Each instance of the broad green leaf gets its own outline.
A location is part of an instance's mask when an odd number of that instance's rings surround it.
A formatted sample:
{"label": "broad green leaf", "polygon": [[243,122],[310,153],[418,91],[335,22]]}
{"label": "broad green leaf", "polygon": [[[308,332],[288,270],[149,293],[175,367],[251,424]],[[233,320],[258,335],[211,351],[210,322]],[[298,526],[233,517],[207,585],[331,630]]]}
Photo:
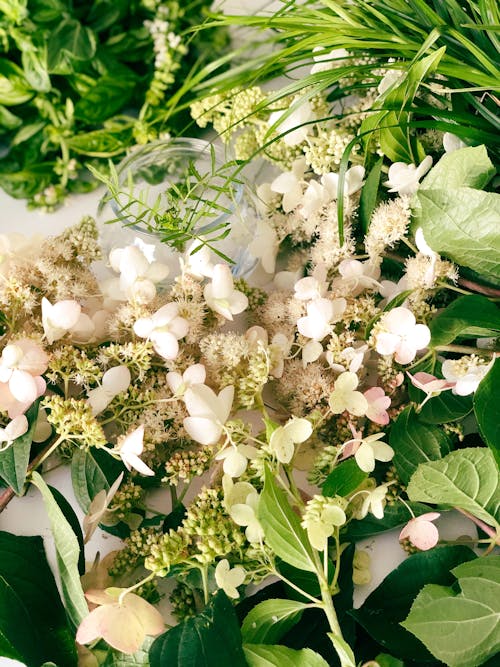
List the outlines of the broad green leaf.
{"label": "broad green leaf", "polygon": [[73,531],[77,539],[79,547],[78,571],[81,576],[85,573],[85,562],[84,541],[82,529],[80,522],[72,506],[59,490],[54,487],[50,486],[48,487],[59,507],[59,508]]}
{"label": "broad green leaf", "polygon": [[0,186],[6,193],[15,198],[28,198],[40,191],[50,183],[52,169],[52,165],[47,163],[31,165],[27,168],[9,173],[0,173]]}
{"label": "broad green leaf", "polygon": [[450,440],[444,431],[435,425],[424,423],[420,420],[413,407],[409,406],[400,413],[391,428],[389,442],[395,453],[392,462],[396,469],[401,480],[406,484],[420,463],[440,459],[450,452]]}
{"label": "broad green leaf", "polygon": [[128,129],[120,132],[113,132],[103,129],[93,131],[75,135],[69,138],[68,145],[70,149],[77,153],[93,157],[112,157],[125,152],[127,143],[130,141],[131,133]]}
{"label": "broad green leaf", "polygon": [[0,105],[0,126],[10,130],[15,129],[22,125],[22,120],[5,107]]}
{"label": "broad green leaf", "polygon": [[258,518],[263,528],[266,542],[278,557],[298,569],[315,572],[314,554],[309,542],[305,531],[300,524],[299,519],[290,506],[284,492],[278,487],[270,470],[266,466],[264,488],[260,497],[257,513]]}
{"label": "broad green leaf", "polygon": [[375,661],[378,663],[379,667],[405,667],[402,661],[389,655],[385,654],[380,654],[376,656]]}
{"label": "broad green leaf", "polygon": [[27,50],[22,52],[22,60],[23,68],[27,81],[34,90],[41,92],[48,92],[51,88],[51,84],[47,69],[47,65],[44,58],[39,51],[31,50]]}
{"label": "broad green leaf", "polygon": [[362,226],[362,231],[366,234],[369,228],[371,217],[376,205],[381,175],[381,171],[384,158],[380,157],[371,169],[367,177],[361,193],[359,208],[359,216]]}
{"label": "broad green leaf", "polygon": [[355,460],[351,458],[343,462],[339,465],[329,474],[322,487],[323,495],[330,497],[337,495],[344,497],[352,493],[369,475],[361,470]]}
{"label": "broad green leaf", "polygon": [[150,667],[149,656],[149,651],[154,640],[150,637],[146,637],[145,641],[142,647],[133,654],[126,654],[116,651],[112,651],[108,654],[102,667]]}
{"label": "broad green leaf", "polygon": [[500,309],[486,297],[477,295],[462,296],[455,300],[430,321],[429,327],[431,332],[431,346],[438,346],[446,345],[452,342],[459,336],[480,337],[488,337],[497,335],[500,330]]}
{"label": "broad green leaf", "polygon": [[496,283],[500,282],[500,195],[465,187],[450,189],[419,189],[412,200],[413,215],[412,230],[422,227],[427,242],[433,250],[460,265],[471,269],[486,279]]}
{"label": "broad green leaf", "polygon": [[73,488],[78,502],[83,511],[87,512],[90,504],[92,500],[99,491],[104,490],[108,491],[111,485],[123,470],[123,465],[104,451],[95,448],[88,450],[76,449],[73,455],[71,465],[71,475]]}
{"label": "broad green leaf", "polygon": [[77,539],[66,519],[45,482],[37,472],[33,472],[31,478],[32,483],[37,487],[42,495],[50,522],[55,544],[57,560],[64,602],[69,618],[76,628],[88,614],[88,607],[81,586],[78,565],[80,550]]}
{"label": "broad green leaf", "polygon": [[96,42],[94,34],[89,28],[84,26],[77,20],[73,18],[65,18],[59,24],[54,31],[51,32],[47,43],[48,59],[48,68],[50,72],[57,71],[58,67],[61,62],[62,57],[83,61],[91,59],[94,56],[96,48]]}
{"label": "broad green leaf", "polygon": [[75,106],[75,117],[90,124],[97,124],[109,118],[123,108],[130,99],[136,86],[136,80],[129,76],[128,78],[123,76],[119,78],[106,75],[97,80],[94,86],[79,100]]}
{"label": "broad green leaf", "polygon": [[[462,396],[456,395],[451,391],[447,390],[427,401],[419,413],[419,417],[422,422],[439,425],[459,420],[469,414],[473,410],[472,396]],[[425,400],[425,393],[417,389],[421,396],[421,401]]]}
{"label": "broad green leaf", "polygon": [[500,473],[491,450],[486,448],[464,448],[451,453],[441,460],[421,464],[411,478],[407,491],[410,500],[426,502],[460,508],[500,530]]}
{"label": "broad green leaf", "polygon": [[444,546],[430,551],[415,553],[404,561],[384,579],[382,583],[367,598],[361,607],[351,612],[356,619],[363,627],[383,648],[396,657],[404,660],[427,661],[431,660],[431,656],[426,648],[404,628],[400,624],[406,617],[415,598],[424,585],[429,584],[449,585],[454,582],[450,571],[453,567],[477,557],[470,548],[463,546]]}
{"label": "broad green leaf", "polygon": [[403,626],[421,640],[436,657],[451,667],[476,667],[500,652],[500,556],[492,555],[455,567],[452,571],[457,578],[460,592],[455,587],[430,585],[426,585],[418,595]]}
{"label": "broad green leaf", "polygon": [[341,667],[356,667],[355,658],[351,648],[343,638],[339,636],[332,633],[327,633],[333,644],[339,658]]}
{"label": "broad green leaf", "polygon": [[480,433],[492,451],[498,465],[500,466],[500,405],[498,393],[500,386],[500,359],[497,359],[488,373],[479,384],[474,396],[474,410]]}
{"label": "broad green leaf", "polygon": [[285,633],[299,621],[303,611],[307,607],[304,603],[293,600],[279,599],[270,599],[262,602],[255,606],[244,619],[241,630],[242,634],[243,642],[247,643],[266,644],[274,644],[280,640]]}
{"label": "broad green leaf", "polygon": [[77,659],[73,635],[68,626],[66,616],[53,575],[46,560],[42,538],[38,536],[31,537],[17,536],[4,532],[0,532],[0,655],[19,660],[30,667],[38,667],[45,661],[54,660],[61,665],[71,667],[76,666]]}
{"label": "broad green leaf", "polygon": [[29,100],[33,95],[33,91],[31,90],[22,70],[15,63],[5,59],[0,59],[0,104],[7,106],[12,106],[21,104]]}
{"label": "broad green leaf", "polygon": [[438,162],[429,172],[421,183],[420,188],[427,190],[466,187],[482,190],[495,174],[495,168],[488,156],[485,146],[476,147],[466,147],[443,155]]}
{"label": "broad green leaf", "polygon": [[[348,523],[346,527],[341,532],[343,540],[356,541],[379,534],[403,525],[412,518],[407,508],[401,502],[396,502],[385,506],[384,511],[384,515],[382,519],[378,519],[369,513],[363,520],[354,520]],[[408,504],[415,516],[418,516],[430,511],[429,506],[419,503],[409,502]]]}
{"label": "broad green leaf", "polygon": [[247,667],[241,644],[241,634],[234,609],[230,601],[223,591],[218,591],[203,611],[193,618],[188,619],[156,638],[151,647],[149,655],[151,667],[186,667],[190,665],[198,667]]}
{"label": "broad green leaf", "polygon": [[36,426],[36,421],[38,413],[39,401],[37,400],[28,410],[26,413],[29,425],[28,431],[23,435],[16,439],[10,447],[4,451],[0,453],[0,476],[15,492],[18,496],[22,494],[26,478],[30,455],[33,434]]}
{"label": "broad green leaf", "polygon": [[321,656],[310,649],[295,650],[287,647],[278,645],[254,644],[244,644],[243,649],[248,667],[328,667],[328,664]]}

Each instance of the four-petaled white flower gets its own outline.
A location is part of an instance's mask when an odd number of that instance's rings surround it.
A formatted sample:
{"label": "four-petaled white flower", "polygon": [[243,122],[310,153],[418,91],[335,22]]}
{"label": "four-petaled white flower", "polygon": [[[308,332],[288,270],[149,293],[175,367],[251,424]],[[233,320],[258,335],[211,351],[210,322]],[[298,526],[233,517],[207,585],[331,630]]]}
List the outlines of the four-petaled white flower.
{"label": "four-petaled white flower", "polygon": [[325,294],[328,288],[327,277],[327,269],[325,265],[318,265],[311,276],[307,276],[297,281],[294,286],[294,298],[295,298],[301,301],[309,301],[324,297]]}
{"label": "four-petaled white flower", "polygon": [[312,547],[323,552],[327,547],[328,543],[328,538],[333,535],[334,529],[345,524],[347,519],[345,512],[341,507],[332,504],[328,504],[322,511],[319,517],[315,520],[310,520],[305,524],[309,541]]}
{"label": "four-petaled white flower", "polygon": [[169,270],[168,266],[154,260],[155,245],[145,244],[140,239],[136,239],[133,244],[123,248],[114,248],[109,255],[109,261],[113,270],[120,275],[118,280],[114,279],[107,282],[107,290],[110,296],[118,300],[129,299],[137,300],[142,303],[149,303],[156,295],[156,289],[155,285],[163,280],[168,276]]}
{"label": "four-petaled white flower", "polygon": [[415,358],[417,351],[425,348],[430,343],[430,329],[425,325],[416,323],[415,317],[411,311],[404,307],[397,307],[384,314],[380,320],[380,331],[375,335],[377,352],[382,355],[395,355],[395,360],[401,364],[408,364]]}
{"label": "four-petaled white flower", "polygon": [[301,204],[305,185],[304,177],[305,167],[305,158],[300,158],[292,163],[292,171],[282,173],[271,183],[270,187],[271,191],[283,195],[282,200],[282,208],[285,213],[289,213]]}
{"label": "four-petaled white flower", "polygon": [[19,415],[10,421],[4,428],[0,428],[0,443],[7,443],[3,446],[0,446],[0,451],[7,449],[15,440],[25,434],[28,430],[29,426],[28,421],[25,415]]}
{"label": "four-petaled white flower", "polygon": [[275,270],[277,256],[280,244],[278,236],[275,229],[265,221],[258,219],[257,221],[255,237],[248,246],[248,250],[253,257],[260,260],[264,271],[268,273],[273,274]]}
{"label": "four-petaled white flower", "polygon": [[397,162],[391,165],[388,174],[388,180],[383,184],[388,188],[391,193],[396,192],[400,195],[412,195],[418,190],[420,179],[428,172],[432,165],[433,161],[432,156],[426,156],[417,168],[414,164],[406,164],[402,162]]}
{"label": "four-petaled white flower", "polygon": [[443,362],[441,371],[445,379],[449,382],[455,383],[451,393],[462,396],[466,396],[475,392],[481,381],[487,374],[495,362],[495,355],[488,364],[480,362],[483,361],[472,354],[470,357],[466,356],[456,360],[452,360],[448,359]]}
{"label": "four-petaled white flower", "polygon": [[337,356],[331,350],[327,350],[325,357],[327,362],[334,372],[341,373],[345,371],[349,371],[355,374],[359,370],[364,360],[365,355],[368,349],[368,345],[364,344],[355,347],[348,347],[343,349]]}
{"label": "four-petaled white flower", "polygon": [[439,539],[439,533],[438,528],[431,522],[440,517],[440,513],[436,512],[429,512],[413,518],[404,526],[399,535],[399,541],[407,539],[416,547],[422,551],[425,551],[435,547]]}
{"label": "four-petaled white flower", "polygon": [[217,565],[215,569],[215,578],[218,588],[224,590],[227,596],[233,599],[239,598],[239,593],[237,589],[244,582],[246,575],[245,569],[240,565],[231,568],[228,560],[223,558]]}
{"label": "four-petaled white flower", "polygon": [[380,276],[380,269],[378,265],[368,261],[364,262],[353,259],[345,259],[340,263],[338,269],[341,276],[332,280],[332,287],[337,289],[352,296],[356,296],[366,289],[373,289],[379,287],[378,279]]}
{"label": "four-petaled white flower", "polygon": [[180,373],[172,371],[167,373],[166,378],[167,383],[175,397],[180,397],[184,395],[188,388],[198,384],[204,384],[206,377],[206,370],[204,364],[194,364],[186,369],[186,371],[181,375]]}
{"label": "four-petaled white flower", "polygon": [[313,429],[311,424],[307,419],[293,417],[283,426],[277,427],[272,433],[269,442],[269,447],[278,460],[284,464],[288,464],[292,460],[295,450],[295,444],[303,443],[311,436]]}
{"label": "four-petaled white flower", "polygon": [[277,125],[275,129],[278,133],[283,134],[283,141],[288,146],[295,146],[303,142],[309,134],[311,130],[310,121],[314,120],[316,116],[311,104],[308,100],[300,100],[293,111],[289,112],[288,108],[281,111],[276,111],[271,113],[268,121],[270,127]]}
{"label": "four-petaled white flower", "polygon": [[101,386],[91,390],[88,393],[88,402],[91,406],[93,416],[97,415],[104,411],[114,398],[119,394],[127,390],[131,381],[131,375],[128,367],[124,365],[120,365],[112,368],[105,372],[103,376]]}
{"label": "four-petaled white flower", "polygon": [[188,274],[197,279],[201,279],[212,276],[214,266],[211,261],[212,255],[210,248],[206,245],[200,242],[195,240],[187,247],[184,258],[179,259],[182,272]]}
{"label": "four-petaled white flower", "polygon": [[[359,164],[348,169],[345,176],[344,185],[344,195],[351,196],[361,189],[363,185],[363,181],[365,174],[365,169]],[[339,189],[339,173],[330,172],[321,176],[321,183],[325,188],[330,199],[334,200],[338,199]]]}
{"label": "four-petaled white flower", "polygon": [[388,484],[383,484],[372,490],[364,492],[364,496],[363,503],[357,516],[360,519],[365,517],[370,512],[378,519],[382,519],[384,515],[384,509],[386,502],[386,497],[388,488]]}
{"label": "four-petaled white flower", "polygon": [[203,384],[196,384],[186,390],[184,397],[186,407],[190,416],[184,419],[184,427],[190,437],[197,442],[204,445],[212,445],[218,442],[222,434],[226,422],[231,411],[234,395],[234,387],[230,385],[221,390],[218,395],[210,388]]}
{"label": "four-petaled white flower", "polygon": [[216,460],[224,460],[223,469],[224,473],[234,478],[240,477],[245,471],[248,465],[248,461],[256,457],[258,452],[254,446],[242,444],[234,445],[230,445],[217,454]]}
{"label": "four-petaled white flower", "polygon": [[144,437],[144,425],[141,425],[129,434],[119,439],[116,450],[125,465],[129,471],[133,468],[144,475],[152,476],[156,473],[151,469],[139,458],[143,451],[144,445],[143,441]]}
{"label": "four-petaled white flower", "polygon": [[65,336],[73,327],[77,326],[81,313],[81,307],[79,303],[74,300],[62,300],[52,305],[44,296],[41,303],[42,317],[42,323],[46,339],[51,344]]}
{"label": "four-petaled white flower", "polygon": [[334,389],[330,395],[329,400],[330,411],[334,414],[340,414],[346,410],[351,414],[357,416],[365,415],[368,405],[368,401],[362,393],[355,390],[358,386],[359,382],[358,376],[354,373],[347,371],[338,376],[335,382]]}
{"label": "four-petaled white flower", "polygon": [[8,413],[11,419],[20,415],[40,396],[45,392],[46,386],[45,380],[40,376],[47,369],[48,357],[44,350],[35,342],[27,338],[21,338],[12,343],[6,345],[0,358],[0,408]]}
{"label": "four-petaled white flower", "polygon": [[262,541],[264,534],[262,527],[257,517],[256,513],[259,500],[259,495],[256,489],[250,484],[246,482],[238,482],[234,484],[230,476],[224,474],[223,481],[224,499],[229,515],[238,526],[246,527],[245,534],[249,542],[254,543],[258,543]]}
{"label": "four-petaled white flower", "polygon": [[387,410],[390,407],[391,401],[390,397],[385,395],[384,389],[380,387],[372,387],[363,393],[368,403],[368,407],[365,413],[366,417],[371,420],[371,421],[380,425],[386,425],[390,422]]}
{"label": "four-petaled white flower", "polygon": [[297,330],[304,336],[319,341],[326,337],[332,330],[332,324],[340,320],[345,310],[347,303],[345,299],[341,298],[335,299],[319,298],[312,301],[307,304],[307,315],[298,319],[297,324]]}
{"label": "four-petaled white flower", "polygon": [[212,277],[212,282],[206,285],[204,289],[204,295],[207,305],[213,310],[229,320],[233,320],[233,316],[242,312],[248,307],[248,299],[246,295],[234,288],[233,278],[230,270],[228,266],[224,264],[216,264],[213,270]]}
{"label": "four-petaled white flower", "polygon": [[187,335],[189,325],[187,320],[179,316],[179,309],[177,303],[173,302],[163,306],[151,316],[147,318],[140,318],[135,323],[133,329],[137,336],[151,340],[155,351],[163,358],[168,360],[176,358],[179,350],[178,340]]}
{"label": "four-petaled white flower", "polygon": [[388,462],[394,457],[394,449],[384,442],[380,440],[385,437],[385,433],[379,433],[366,436],[363,437],[362,432],[353,430],[354,437],[344,445],[342,458],[345,458],[353,454],[359,468],[365,472],[372,472],[375,468],[375,461]]}

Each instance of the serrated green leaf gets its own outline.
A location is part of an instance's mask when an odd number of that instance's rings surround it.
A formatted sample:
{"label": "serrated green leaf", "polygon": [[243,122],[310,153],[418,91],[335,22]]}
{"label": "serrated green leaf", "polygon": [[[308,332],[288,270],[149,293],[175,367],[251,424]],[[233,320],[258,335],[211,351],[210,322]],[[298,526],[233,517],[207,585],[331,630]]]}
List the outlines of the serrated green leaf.
{"label": "serrated green leaf", "polygon": [[351,458],[343,462],[339,465],[329,474],[322,487],[323,495],[330,497],[336,495],[344,497],[351,493],[368,477],[368,473],[362,471],[355,460]]}
{"label": "serrated green leaf", "polygon": [[476,667],[500,652],[500,556],[493,555],[460,565],[451,571],[458,578],[459,594],[455,588],[430,585],[425,586],[415,600],[408,616],[402,625],[420,639],[435,656],[451,667]]}
{"label": "serrated green leaf", "polygon": [[57,560],[63,597],[68,616],[75,627],[89,614],[88,608],[81,585],[78,566],[80,551],[77,539],[45,482],[37,472],[33,472],[31,478],[32,483],[36,486],[42,495],[50,522],[55,544]]}
{"label": "serrated green leaf", "polygon": [[280,640],[286,632],[299,621],[303,611],[308,605],[294,600],[278,599],[268,599],[258,604],[248,613],[243,622],[241,630],[243,642],[254,644],[274,644]]}
{"label": "serrated green leaf", "polygon": [[75,666],[77,661],[74,638],[68,626],[66,616],[53,575],[46,560],[42,538],[38,536],[29,537],[17,536],[4,532],[0,532],[0,655],[19,660],[30,667],[38,667],[45,661],[53,659],[62,665]]}
{"label": "serrated green leaf", "polygon": [[422,228],[428,245],[435,251],[462,266],[468,267],[486,279],[496,283],[500,282],[500,195],[471,188],[463,187],[452,189],[427,189],[419,188],[412,201],[412,229]]}
{"label": "serrated green leaf", "polygon": [[270,470],[266,466],[264,488],[260,496],[257,513],[258,518],[263,528],[266,542],[279,558],[299,569],[312,572],[316,571],[314,559],[314,553],[310,545],[305,531],[300,524],[299,519],[290,506],[284,492],[278,487]]}
{"label": "serrated green leaf", "polygon": [[500,330],[500,309],[486,297],[478,295],[465,295],[455,300],[430,321],[429,326],[431,333],[431,345],[435,347],[449,344],[459,336],[488,337],[497,335]]}
{"label": "serrated green leaf", "polygon": [[483,189],[495,174],[495,168],[488,156],[485,146],[467,147],[443,155],[438,162],[429,172],[421,183],[420,188],[428,190],[466,187],[478,189]]}
{"label": "serrated green leaf", "polygon": [[151,667],[184,667],[191,665],[198,667],[247,667],[241,644],[241,634],[233,606],[223,591],[218,591],[203,611],[193,618],[188,619],[159,636],[153,643],[149,654]]}
{"label": "serrated green leaf", "polygon": [[244,644],[243,649],[248,667],[289,667],[328,667],[328,664],[321,656],[310,649],[305,649],[297,650],[278,645],[252,644]]}
{"label": "serrated green leaf", "polygon": [[39,406],[39,399],[27,410],[26,415],[29,425],[28,431],[23,435],[16,439],[9,448],[0,453],[0,477],[14,490],[17,495],[21,495],[23,491],[28,467],[33,435],[35,429]]}
{"label": "serrated green leaf", "polygon": [[452,452],[442,459],[419,465],[412,477],[407,489],[408,497],[414,501],[426,502],[460,508],[500,530],[500,472],[490,449],[484,448],[466,448]]}
{"label": "serrated green leaf", "polygon": [[440,459],[450,452],[450,439],[442,429],[434,425],[422,422],[411,405],[400,413],[391,428],[389,442],[395,453],[392,462],[396,469],[401,480],[406,484],[420,463]]}
{"label": "serrated green leaf", "polygon": [[474,410],[480,433],[491,450],[499,467],[500,465],[500,403],[498,399],[498,393],[500,386],[500,359],[496,359],[494,365],[480,383],[474,395]]}
{"label": "serrated green leaf", "polygon": [[371,636],[390,653],[400,659],[426,662],[433,659],[421,642],[412,636],[400,623],[405,619],[416,596],[425,584],[449,585],[454,581],[450,571],[453,567],[476,558],[475,554],[470,548],[463,546],[444,546],[430,551],[415,553],[404,561],[384,579],[382,583],[367,598],[361,607],[351,612],[356,619]]}
{"label": "serrated green leaf", "polygon": [[76,449],[73,455],[71,465],[71,475],[73,488],[77,501],[84,512],[88,511],[90,503],[97,493],[102,490],[108,491],[111,485],[124,469],[122,464],[107,453],[98,449],[84,450]]}

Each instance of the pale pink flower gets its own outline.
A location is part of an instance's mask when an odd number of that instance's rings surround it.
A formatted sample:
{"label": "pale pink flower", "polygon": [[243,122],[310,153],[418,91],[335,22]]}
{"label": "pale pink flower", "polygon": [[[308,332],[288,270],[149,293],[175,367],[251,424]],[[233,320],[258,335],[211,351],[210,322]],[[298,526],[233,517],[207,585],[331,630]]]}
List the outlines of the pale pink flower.
{"label": "pale pink flower", "polygon": [[228,320],[233,320],[233,316],[242,312],[248,307],[248,299],[245,294],[235,289],[231,272],[228,266],[224,264],[216,264],[213,270],[212,282],[206,285],[204,289],[204,297],[207,304],[211,309],[220,314]]}
{"label": "pale pink flower", "polygon": [[141,318],[135,322],[133,329],[137,336],[151,340],[155,351],[163,358],[168,360],[175,359],[179,350],[178,340],[179,340],[188,334],[189,324],[187,320],[179,316],[179,308],[177,302],[172,302],[163,306],[150,317],[146,318]]}
{"label": "pale pink flower", "polygon": [[307,315],[298,319],[297,324],[297,330],[304,336],[319,341],[326,337],[332,330],[332,324],[340,320],[344,312],[347,304],[344,298],[335,299],[319,298],[312,301],[307,304]]}
{"label": "pale pink flower", "polygon": [[129,471],[133,468],[144,475],[152,476],[156,473],[151,469],[139,458],[143,451],[144,446],[143,442],[144,436],[144,425],[141,425],[126,436],[119,440],[116,450],[126,467]]}
{"label": "pale pink flower", "polygon": [[79,644],[87,644],[102,638],[113,648],[126,654],[132,654],[139,650],[143,644],[146,636],[156,636],[162,633],[165,628],[162,616],[150,603],[133,593],[126,593],[121,599],[121,595],[127,589],[109,588],[104,591],[96,590],[89,590],[84,594],[90,602],[100,605],[93,610],[81,623],[77,631],[76,640]]}
{"label": "pale pink flower", "polygon": [[384,390],[379,387],[373,387],[364,392],[364,395],[368,403],[368,407],[365,413],[366,417],[371,420],[371,421],[380,425],[387,425],[389,422],[389,416],[387,410],[391,403],[390,397],[386,396]]}
{"label": "pale pink flower", "polygon": [[356,390],[358,386],[359,382],[358,376],[354,373],[347,371],[338,376],[335,382],[334,389],[329,398],[329,406],[333,414],[340,414],[346,410],[351,414],[357,416],[361,416],[365,414],[368,407],[368,401],[362,393]]}
{"label": "pale pink flower", "polygon": [[184,427],[191,438],[202,445],[212,445],[218,442],[222,434],[226,422],[231,411],[234,395],[234,387],[230,385],[221,390],[218,395],[210,388],[203,384],[196,384],[187,389],[184,396],[185,404],[190,416],[184,419]]}
{"label": "pale pink flower", "polygon": [[431,156],[426,156],[418,167],[413,164],[406,164],[402,162],[397,162],[391,165],[388,174],[388,180],[383,184],[389,188],[389,192],[393,193],[397,192],[400,195],[412,195],[418,190],[420,179],[429,171],[432,166],[433,160]]}
{"label": "pale pink flower", "polygon": [[412,384],[426,394],[426,397],[419,407],[422,407],[431,398],[439,395],[443,391],[451,389],[455,386],[455,382],[450,382],[445,379],[439,379],[429,373],[423,372],[417,372],[412,376],[409,372],[407,374]]}
{"label": "pale pink flower", "polygon": [[377,352],[382,355],[395,355],[395,360],[401,364],[408,364],[415,358],[417,351],[425,348],[430,343],[430,329],[425,325],[416,323],[415,317],[411,311],[403,307],[397,307],[382,315],[379,323],[381,330],[375,335]]}
{"label": "pale pink flower", "polygon": [[439,512],[429,512],[413,518],[404,526],[399,535],[399,540],[408,539],[416,547],[422,551],[428,550],[434,547],[438,543],[439,537],[439,533],[438,529],[432,522],[441,516]]}
{"label": "pale pink flower", "polygon": [[[103,523],[109,506],[123,479],[124,473],[122,472],[108,490],[103,489],[97,493],[90,503],[86,516],[84,517],[82,525],[84,533],[84,543],[88,542],[97,528],[99,523]],[[114,521],[118,524],[118,518]]]}

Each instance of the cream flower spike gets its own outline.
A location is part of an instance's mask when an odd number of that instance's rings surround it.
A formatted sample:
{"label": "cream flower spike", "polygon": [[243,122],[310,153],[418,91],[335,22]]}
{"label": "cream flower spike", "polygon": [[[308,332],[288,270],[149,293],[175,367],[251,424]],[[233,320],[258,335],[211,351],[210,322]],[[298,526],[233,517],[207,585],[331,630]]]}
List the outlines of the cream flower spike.
{"label": "cream flower spike", "polygon": [[50,345],[61,338],[77,324],[81,314],[81,307],[79,303],[74,300],[62,300],[52,305],[44,296],[41,303],[42,313],[42,324],[44,329],[45,337]]}
{"label": "cream flower spike", "polygon": [[207,304],[211,309],[220,314],[228,320],[233,320],[233,316],[242,312],[248,307],[248,299],[245,294],[235,289],[231,272],[228,266],[224,264],[217,264],[214,268],[212,278],[212,282],[206,285],[204,289],[204,297]]}
{"label": "cream flower spike", "polygon": [[117,395],[127,390],[131,381],[131,375],[127,366],[121,365],[109,369],[104,373],[101,386],[91,390],[88,393],[88,402],[91,406],[94,417],[104,411],[114,398]]}
{"label": "cream flower spike", "polygon": [[122,439],[117,446],[117,452],[120,456],[124,464],[129,471],[133,468],[143,475],[152,476],[156,473],[151,469],[139,458],[143,451],[144,425],[141,425]]}

